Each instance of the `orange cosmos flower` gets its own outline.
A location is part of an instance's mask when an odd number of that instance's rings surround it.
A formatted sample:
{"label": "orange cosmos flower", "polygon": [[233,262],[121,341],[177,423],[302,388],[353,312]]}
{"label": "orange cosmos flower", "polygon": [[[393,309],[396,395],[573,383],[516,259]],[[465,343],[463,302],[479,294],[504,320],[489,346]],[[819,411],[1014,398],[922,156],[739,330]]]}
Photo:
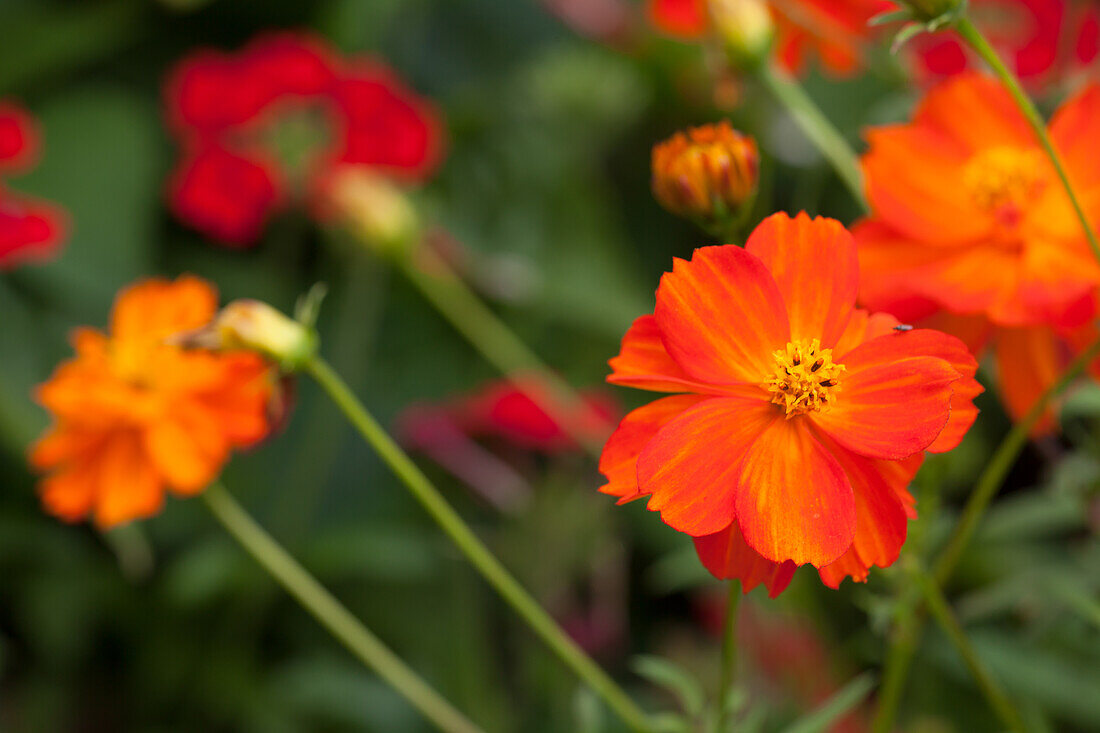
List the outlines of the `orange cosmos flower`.
{"label": "orange cosmos flower", "polygon": [[232,448],[248,446],[263,438],[269,429],[266,409],[272,390],[271,369],[258,357],[249,353],[218,354],[204,351],[187,351],[166,342],[170,336],[207,325],[217,311],[217,295],[210,283],[185,275],[174,282],[151,278],[121,291],[112,310],[109,334],[83,327],[72,336],[76,357],[62,364],[37,391],[36,398],[55,417],[55,423],[30,451],[31,465],[49,474],[41,480],[40,491],[46,510],[67,521],[78,521],[91,514],[102,528],[158,513],[166,488],[183,497],[198,493],[218,475]]}
{"label": "orange cosmos flower", "polygon": [[[961,336],[970,332],[975,348],[994,342],[1003,396],[1017,418],[1027,411],[1069,357],[1067,333],[1086,323],[1095,311],[1094,296],[1100,272],[1062,185],[1027,124],[998,81],[972,72],[943,83],[926,95],[911,123],[877,128],[867,134],[871,148],[863,160],[868,198],[874,213],[855,227],[862,277],[860,297],[863,304],[914,320],[937,313],[943,327]],[[1093,85],[1065,104],[1054,117],[1049,130],[1090,218],[1100,221],[1100,172],[1095,162],[1100,150],[1100,86]],[[1054,426],[1049,417],[1041,429]]]}
{"label": "orange cosmos flower", "polygon": [[854,308],[859,275],[854,241],[838,221],[775,214],[757,227],[744,249],[733,245],[697,249],[690,261],[678,260],[660,282],[654,314],[637,319],[624,338],[621,353],[612,360],[610,382],[660,392],[678,392],[628,414],[606,445],[599,467],[609,483],[600,490],[626,501],[650,495],[648,507],[673,528],[693,536],[701,560],[718,578],[740,577],[746,590],[764,582],[774,596],[784,589],[797,565],[811,563],[833,587],[845,577],[864,580],[871,565],[889,566],[900,552],[913,502],[905,488],[921,463],[923,451],[948,451],[958,443],[977,415],[971,399],[982,390],[973,378],[977,364],[959,339],[931,330],[895,331],[895,318]]}
{"label": "orange cosmos flower", "polygon": [[654,146],[652,153],[652,186],[655,197],[669,212],[711,225],[736,214],[755,193],[759,174],[759,154],[754,139],[736,131],[726,119],[718,123],[689,128]]}

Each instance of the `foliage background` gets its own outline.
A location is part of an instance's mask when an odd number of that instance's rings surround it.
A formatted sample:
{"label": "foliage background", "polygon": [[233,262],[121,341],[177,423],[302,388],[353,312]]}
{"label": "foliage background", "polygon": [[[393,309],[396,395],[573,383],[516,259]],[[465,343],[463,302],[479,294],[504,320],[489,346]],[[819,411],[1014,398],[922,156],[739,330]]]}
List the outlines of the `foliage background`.
{"label": "foliage background", "polygon": [[[321,322],[326,352],[372,409],[389,423],[406,406],[472,389],[495,375],[414,291],[381,264],[331,244],[299,213],[283,215],[255,250],[221,250],[169,218],[161,195],[176,152],[161,118],[161,85],[166,68],[197,45],[236,48],[264,28],[311,28],[343,51],[380,56],[437,105],[447,124],[448,154],[441,172],[420,196],[425,209],[470,250],[474,280],[518,333],[577,386],[597,385],[630,320],[650,309],[658,275],[707,239],[654,204],[648,190],[649,147],[680,126],[717,119],[699,49],[637,32],[614,45],[583,38],[535,0],[327,0],[312,3],[173,0],[6,0],[0,7],[0,96],[18,98],[39,118],[45,136],[42,162],[12,187],[63,204],[72,218],[72,238],[57,261],[0,274],[0,423],[4,437],[0,499],[0,731],[418,731],[425,727],[406,705],[337,646],[216,528],[200,503],[171,501],[164,514],[139,526],[154,554],[134,554],[129,533],[105,538],[87,526],[66,526],[40,512],[22,452],[46,422],[27,394],[68,352],[66,333],[77,324],[103,325],[115,290],[142,275],[193,272],[218,282],[224,297],[254,296],[286,309],[316,280],[332,288]],[[301,383],[292,420],[284,432],[229,466],[225,481],[270,530],[418,671],[487,730],[616,730],[614,722],[508,612],[310,384]],[[981,652],[1030,716],[1050,730],[1100,730],[1100,563],[1096,391],[1084,391],[1068,404],[1066,438],[1029,448],[948,590]],[[522,511],[503,516],[425,460],[432,476],[528,587],[564,621],[596,620],[605,637],[592,650],[651,709],[675,700],[630,671],[631,654],[667,655],[710,687],[717,666],[718,642],[702,620],[720,589],[696,561],[690,543],[637,505],[616,509],[600,494],[594,466],[580,455],[546,459],[499,446],[534,487]],[[839,682],[881,664],[886,624],[901,576],[896,567],[833,593],[804,570],[778,602],[753,593],[754,615],[812,628],[829,655],[807,673]],[[732,118],[760,138],[766,160],[757,214],[804,209],[850,221],[856,208],[794,127],[758,90],[746,85]],[[924,636],[902,711],[905,730],[997,730],[953,648],[932,629]],[[907,552],[928,554],[942,540],[953,512],[1008,422],[988,394],[977,426],[960,451],[930,461],[917,479],[922,519],[913,525]],[[843,83],[810,75],[810,92],[855,143],[862,125],[903,118],[914,97],[899,65],[882,51],[872,73]],[[782,680],[766,674],[768,643],[761,659],[745,654],[745,680],[765,730],[777,730],[808,706]],[[628,408],[643,398],[623,391],[617,395]]]}

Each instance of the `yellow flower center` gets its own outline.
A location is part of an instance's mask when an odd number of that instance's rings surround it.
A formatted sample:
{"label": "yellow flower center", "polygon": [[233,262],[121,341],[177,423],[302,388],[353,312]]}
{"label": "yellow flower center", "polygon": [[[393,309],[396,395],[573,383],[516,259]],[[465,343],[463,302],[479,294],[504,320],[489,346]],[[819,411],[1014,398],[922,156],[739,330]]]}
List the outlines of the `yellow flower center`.
{"label": "yellow flower center", "polygon": [[804,413],[826,410],[836,399],[835,393],[839,390],[839,377],[845,370],[845,366],[833,362],[831,349],[821,347],[818,339],[800,339],[788,343],[786,348],[773,352],[776,369],[773,375],[766,380],[765,385],[770,393],[772,402],[783,407],[787,418]]}
{"label": "yellow flower center", "polygon": [[1040,151],[1006,146],[987,149],[978,153],[968,162],[963,173],[963,183],[975,205],[997,217],[1002,224],[1009,227],[1017,225],[1023,216],[1026,205],[1038,197],[1048,182],[1046,162]]}

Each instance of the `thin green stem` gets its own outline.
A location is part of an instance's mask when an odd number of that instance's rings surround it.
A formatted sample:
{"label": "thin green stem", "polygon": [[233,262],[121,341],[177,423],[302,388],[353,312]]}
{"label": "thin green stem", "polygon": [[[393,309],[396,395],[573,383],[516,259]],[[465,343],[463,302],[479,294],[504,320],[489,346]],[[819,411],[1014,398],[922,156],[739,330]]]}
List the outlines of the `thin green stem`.
{"label": "thin green stem", "polygon": [[863,209],[868,209],[863,189],[863,182],[858,158],[846,139],[826,117],[797,81],[771,64],[764,64],[758,67],[757,78],[786,109],[806,136],[830,163],[840,178]]}
{"label": "thin green stem", "polygon": [[[398,265],[413,284],[447,321],[451,323],[482,356],[559,423],[567,433],[591,455],[598,459],[603,445],[582,427],[586,424],[599,424],[600,417],[592,419],[591,409],[570,385],[545,364],[526,344],[515,335],[453,271],[445,261],[428,247],[420,247],[413,257],[398,259]],[[525,374],[537,376],[537,381],[517,379]]]}
{"label": "thin green stem", "polygon": [[223,486],[215,483],[201,495],[214,516],[254,559],[298,601],[307,611],[354,655],[387,682],[439,729],[448,733],[483,733],[482,729],[472,723],[426,683],[357,619],[322,586],[259,525],[247,513]]}
{"label": "thin green stem", "polygon": [[716,732],[723,733],[727,730],[729,712],[727,704],[730,691],[736,677],[737,649],[737,625],[740,600],[742,595],[740,581],[735,579],[728,581],[728,592],[723,635],[721,668],[717,699],[718,710]]}
{"label": "thin green stem", "polygon": [[[996,495],[1027,441],[1032,429],[1054,400],[1064,392],[1092,360],[1100,356],[1100,340],[1097,340],[1074,359],[1056,382],[1045,391],[1022,420],[1015,424],[1002,441],[980,475],[950,538],[933,565],[932,578],[938,587],[947,584],[991,501]],[[901,604],[893,640],[887,653],[884,677],[873,727],[873,733],[888,733],[893,727],[903,688],[923,625],[924,611],[919,598],[911,598]]]}
{"label": "thin green stem", "polygon": [[1077,216],[1095,257],[1100,262],[1100,242],[1080,203],[1067,174],[1063,163],[1048,134],[1045,122],[1011,70],[1005,65],[996,51],[977,27],[964,15],[955,22],[955,29],[962,38],[990,67],[1003,83],[1034,132],[1037,138],[1054,167]]}
{"label": "thin green stem", "polygon": [[322,358],[314,357],[305,368],[331,398],[365,440],[397,476],[481,575],[563,662],[592,687],[619,716],[634,730],[644,731],[650,729],[646,715],[616,683],[568,636],[552,618],[523,588],[496,558],[415,464],[368,412],[343,381]]}
{"label": "thin green stem", "polygon": [[1017,733],[1029,733],[1026,725],[1008,697],[983,663],[957,619],[952,612],[939,587],[931,575],[921,570],[917,575],[926,604],[931,613],[961,656],[991,707],[1004,724],[1011,730]]}

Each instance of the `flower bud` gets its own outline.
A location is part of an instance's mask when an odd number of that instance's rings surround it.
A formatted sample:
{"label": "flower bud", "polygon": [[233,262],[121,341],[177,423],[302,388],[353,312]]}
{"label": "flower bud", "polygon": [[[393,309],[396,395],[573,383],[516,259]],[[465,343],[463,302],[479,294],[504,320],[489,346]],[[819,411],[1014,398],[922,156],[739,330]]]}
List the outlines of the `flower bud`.
{"label": "flower bud", "polygon": [[765,62],[769,54],[775,33],[772,17],[766,2],[762,0],[708,0],[708,7],[715,33],[724,43],[732,61],[739,66],[754,66]]}
{"label": "flower bud", "polygon": [[679,132],[654,147],[652,157],[652,186],[655,197],[670,212],[692,219],[709,228],[727,221],[749,203],[757,187],[759,168],[759,155],[754,139],[735,131],[727,120]]}
{"label": "flower bud", "polygon": [[203,348],[218,351],[244,350],[256,352],[278,364],[288,371],[296,371],[312,358],[317,348],[317,339],[312,329],[292,319],[265,303],[247,298],[231,302],[225,306],[205,328],[180,335],[176,340],[186,348]]}
{"label": "flower bud", "polygon": [[356,237],[382,254],[398,256],[407,253],[415,241],[420,229],[417,213],[405,192],[387,177],[358,166],[347,166],[335,172],[327,185],[327,207]]}

